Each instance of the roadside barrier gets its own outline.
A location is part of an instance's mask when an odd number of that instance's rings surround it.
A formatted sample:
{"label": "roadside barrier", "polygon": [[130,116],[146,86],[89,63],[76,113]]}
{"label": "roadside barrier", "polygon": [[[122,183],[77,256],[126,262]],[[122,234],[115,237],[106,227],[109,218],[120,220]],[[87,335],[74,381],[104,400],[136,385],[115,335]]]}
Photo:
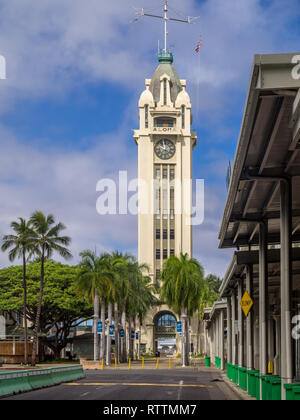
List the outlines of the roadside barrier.
{"label": "roadside barrier", "polygon": [[10,395],[11,394],[29,391],[32,389],[28,381],[27,371],[19,372],[16,371],[12,372],[0,372],[0,396]]}
{"label": "roadside barrier", "polygon": [[158,369],[159,363],[159,358],[157,358],[156,367],[156,369]]}
{"label": "roadside barrier", "polygon": [[66,382],[72,382],[70,381],[81,379],[85,377],[83,370],[82,365],[74,365],[72,366],[56,367],[52,368],[38,369],[33,369],[20,371],[2,372],[0,374],[0,397],[6,396],[19,393],[51,386]]}
{"label": "roadside barrier", "polygon": [[51,368],[46,368],[48,369],[38,369],[28,370],[27,373],[28,381],[31,388],[32,389],[37,389],[46,387],[51,386],[56,384],[53,379],[53,374]]}

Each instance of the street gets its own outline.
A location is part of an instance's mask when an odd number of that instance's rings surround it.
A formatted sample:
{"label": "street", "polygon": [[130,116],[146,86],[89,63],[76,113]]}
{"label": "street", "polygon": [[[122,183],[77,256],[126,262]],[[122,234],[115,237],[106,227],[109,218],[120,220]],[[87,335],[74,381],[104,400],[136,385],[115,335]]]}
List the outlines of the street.
{"label": "street", "polygon": [[197,368],[199,369],[187,368],[186,369],[160,370],[122,370],[86,371],[86,378],[79,381],[74,382],[17,395],[5,398],[7,400],[109,400],[113,401],[120,400],[158,401],[167,400],[180,401],[193,400],[197,401],[212,400],[240,400],[240,396],[225,383],[220,373],[214,369]]}

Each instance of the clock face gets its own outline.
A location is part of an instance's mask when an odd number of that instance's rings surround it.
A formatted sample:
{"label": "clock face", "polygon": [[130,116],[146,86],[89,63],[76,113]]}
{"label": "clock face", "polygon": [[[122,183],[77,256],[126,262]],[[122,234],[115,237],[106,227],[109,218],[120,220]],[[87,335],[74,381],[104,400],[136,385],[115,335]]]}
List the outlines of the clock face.
{"label": "clock face", "polygon": [[173,157],[175,153],[176,149],[174,143],[171,141],[167,139],[160,139],[156,144],[154,149],[156,154],[160,159],[167,160]]}

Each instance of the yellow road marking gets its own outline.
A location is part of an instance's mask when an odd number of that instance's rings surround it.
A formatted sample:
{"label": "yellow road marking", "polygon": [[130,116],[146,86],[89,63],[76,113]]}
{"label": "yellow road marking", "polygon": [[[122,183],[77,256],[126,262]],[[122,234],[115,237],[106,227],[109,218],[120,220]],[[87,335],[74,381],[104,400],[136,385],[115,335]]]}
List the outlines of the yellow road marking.
{"label": "yellow road marking", "polygon": [[125,386],[145,386],[166,387],[186,387],[203,388],[207,388],[211,389],[215,387],[213,386],[200,385],[190,384],[162,384],[142,383],[69,383],[65,385],[72,386],[118,386],[116,385]]}

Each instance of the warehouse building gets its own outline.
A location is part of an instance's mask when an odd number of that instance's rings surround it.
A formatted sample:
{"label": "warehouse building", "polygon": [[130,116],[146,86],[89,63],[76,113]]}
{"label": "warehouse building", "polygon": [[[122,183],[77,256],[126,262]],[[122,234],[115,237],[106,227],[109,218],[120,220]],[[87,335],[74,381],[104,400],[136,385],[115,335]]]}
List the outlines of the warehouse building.
{"label": "warehouse building", "polygon": [[227,338],[228,344],[227,363],[239,372],[258,372],[260,382],[259,397],[265,400],[264,390],[265,376],[271,373],[276,385],[280,384],[281,398],[286,400],[293,383],[300,382],[300,342],[299,338],[300,294],[300,113],[300,53],[295,54],[265,55],[255,55],[241,129],[219,236],[221,248],[235,248],[236,250],[223,282],[220,290],[221,298],[227,298],[227,315],[228,321]]}

